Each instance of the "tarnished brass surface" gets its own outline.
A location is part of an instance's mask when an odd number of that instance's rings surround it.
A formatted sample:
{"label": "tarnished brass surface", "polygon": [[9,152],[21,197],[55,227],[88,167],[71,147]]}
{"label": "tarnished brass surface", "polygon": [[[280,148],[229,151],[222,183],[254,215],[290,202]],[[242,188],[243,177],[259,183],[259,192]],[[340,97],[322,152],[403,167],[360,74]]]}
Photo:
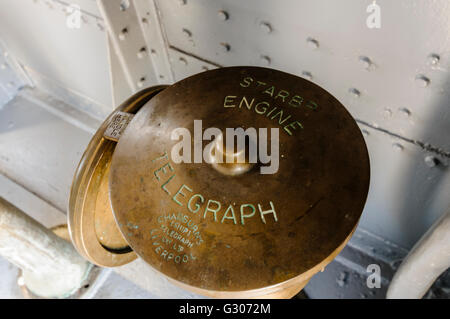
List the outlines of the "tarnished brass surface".
{"label": "tarnished brass surface", "polygon": [[110,267],[118,266],[129,262],[135,259],[136,255],[130,248],[118,229],[111,210],[108,188],[109,168],[112,155],[116,146],[116,142],[105,139],[103,133],[114,115],[118,111],[134,113],[143,105],[166,86],[157,86],[140,91],[131,97],[116,109],[105,121],[98,130],[90,142],[81,159],[73,180],[69,201],[68,222],[71,239],[79,253],[91,262],[99,266]]}
{"label": "tarnished brass surface", "polygon": [[[215,296],[255,296],[265,293],[273,297],[283,287],[294,292],[293,283],[301,288],[313,274],[322,269],[338,254],[350,237],[358,222],[367,196],[369,184],[369,160],[366,146],[358,126],[341,103],[322,88],[306,80],[275,70],[252,67],[231,67],[204,72],[176,83],[154,97],[135,115],[118,142],[113,156],[109,181],[112,208],[122,234],[133,250],[154,268],[191,290]],[[187,128],[193,136],[193,120],[202,120],[203,128],[214,127],[221,129],[241,127],[248,128],[278,127],[280,140],[280,165],[277,174],[261,175],[257,165],[242,174],[226,174],[207,163],[175,164],[170,157],[171,147],[179,141],[171,141],[171,132],[176,128]]]}
{"label": "tarnished brass surface", "polygon": [[99,180],[91,183],[99,183],[97,191],[97,198],[95,203],[94,216],[94,221],[97,238],[101,245],[113,251],[121,251],[126,250],[129,246],[121,234],[118,228],[111,210],[111,206],[109,196],[109,182],[108,184],[109,176],[109,170],[112,151],[109,151],[104,153],[100,161],[98,170],[102,168],[102,172],[98,174]]}

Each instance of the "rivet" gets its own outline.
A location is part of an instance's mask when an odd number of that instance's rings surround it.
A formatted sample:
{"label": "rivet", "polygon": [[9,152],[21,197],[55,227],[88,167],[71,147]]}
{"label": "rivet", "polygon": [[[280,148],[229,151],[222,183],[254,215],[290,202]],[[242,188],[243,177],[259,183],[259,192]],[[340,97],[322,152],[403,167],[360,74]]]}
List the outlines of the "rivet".
{"label": "rivet", "polygon": [[144,81],[145,83],[146,79],[145,77],[141,77],[138,82],[137,85],[140,89],[141,88],[144,86]]}
{"label": "rivet", "polygon": [[312,49],[318,49],[319,47],[319,42],[317,40],[310,37],[308,39],[307,37],[307,42],[308,46]]}
{"label": "rivet", "polygon": [[130,5],[130,4],[129,0],[122,0],[120,3],[120,11],[124,11],[128,9]]}
{"label": "rivet", "polygon": [[405,108],[401,108],[400,110],[399,108],[399,111],[403,116],[407,118],[408,117],[412,114],[411,113],[409,109]]}
{"label": "rivet", "polygon": [[225,21],[229,19],[229,15],[228,12],[227,12],[223,10],[219,10],[218,12],[218,16],[220,20]]}
{"label": "rivet", "polygon": [[148,19],[146,18],[142,18],[142,20],[141,20],[144,25],[148,25],[149,23]]}
{"label": "rivet", "polygon": [[121,41],[125,40],[126,36],[128,32],[128,29],[127,28],[123,28],[119,34],[118,37]]}
{"label": "rivet", "polygon": [[437,166],[439,163],[438,159],[436,157],[429,155],[425,157],[424,160],[427,166],[431,168]]}
{"label": "rivet", "polygon": [[415,81],[419,86],[423,87],[427,87],[429,85],[430,81],[430,79],[424,75],[422,74],[420,74],[415,77]]}
{"label": "rivet", "polygon": [[97,23],[96,23],[98,28],[100,31],[104,31],[104,26],[101,21],[97,19]]}
{"label": "rivet", "polygon": [[388,108],[385,108],[383,112],[383,116],[386,118],[390,118],[392,115],[392,110]]}
{"label": "rivet", "polygon": [[151,49],[150,52],[151,54],[155,55],[158,53],[154,50],[156,49]]}
{"label": "rivet", "polygon": [[186,5],[187,4],[187,0],[180,0],[178,1],[180,5]]}
{"label": "rivet", "polygon": [[208,71],[210,69],[206,66],[202,66],[202,70],[204,71]]}
{"label": "rivet", "polygon": [[189,38],[192,36],[192,32],[187,29],[183,28],[182,31],[185,36]]}
{"label": "rivet", "polygon": [[362,132],[364,136],[369,136],[370,134],[370,132],[364,129],[363,128]]}
{"label": "rivet", "polygon": [[433,53],[428,56],[428,63],[433,66],[434,66],[438,64],[440,60],[440,56],[437,54],[436,54]]}
{"label": "rivet", "polygon": [[312,80],[313,77],[311,73],[307,71],[302,71],[302,77],[303,77],[309,80]]}
{"label": "rivet", "polygon": [[372,62],[370,58],[366,56],[360,56],[359,59],[360,64],[366,69],[370,69],[371,65],[372,67]]}
{"label": "rivet", "polygon": [[355,88],[351,88],[348,90],[351,95],[356,98],[360,97],[361,94],[359,90]]}
{"label": "rivet", "polygon": [[222,48],[224,52],[229,52],[231,48],[231,46],[227,43],[221,42],[223,43],[220,43]]}
{"label": "rivet", "polygon": [[402,151],[404,149],[403,145],[402,145],[398,143],[394,143],[393,145],[392,143],[392,148],[393,146],[394,150],[398,151]]}
{"label": "rivet", "polygon": [[272,27],[270,23],[266,22],[261,22],[260,24],[260,28],[267,33],[271,33],[272,31]]}
{"label": "rivet", "polygon": [[260,58],[261,62],[265,65],[267,66],[271,64],[271,58],[269,56],[263,55]]}
{"label": "rivet", "polygon": [[147,51],[146,47],[142,47],[137,54],[137,57],[140,59],[145,58],[143,57],[147,56]]}
{"label": "rivet", "polygon": [[187,60],[183,57],[180,57],[179,60],[183,65],[187,65],[188,64]]}

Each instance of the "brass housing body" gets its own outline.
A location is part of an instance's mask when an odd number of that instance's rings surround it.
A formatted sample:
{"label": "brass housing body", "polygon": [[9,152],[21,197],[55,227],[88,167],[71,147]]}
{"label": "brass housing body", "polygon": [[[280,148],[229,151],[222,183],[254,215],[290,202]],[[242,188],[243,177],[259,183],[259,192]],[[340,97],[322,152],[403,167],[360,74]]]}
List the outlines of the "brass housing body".
{"label": "brass housing body", "polygon": [[[155,93],[145,101],[137,94],[122,105],[122,110],[127,111],[126,103],[141,105],[114,147],[101,136],[110,120],[106,120],[89,145],[75,177],[71,198],[72,240],[85,257],[97,264],[114,264],[111,250],[107,250],[98,241],[120,248],[121,243],[127,243],[133,252],[123,254],[117,265],[133,260],[135,253],[177,285],[199,294],[222,298],[290,298],[299,292],[314,274],[323,269],[343,248],[355,230],[364,207],[368,191],[370,166],[366,145],[357,124],[342,104],[322,88],[304,79],[276,70],[254,67],[231,67],[204,72],[183,80]],[[223,131],[227,128],[279,128],[279,170],[273,174],[260,174],[262,164],[231,166],[209,163],[174,163],[170,157],[171,148],[179,141],[172,140],[171,133],[177,128],[186,128],[192,133],[194,120],[202,120],[203,128],[216,127]],[[108,206],[92,203],[111,203],[112,212],[100,215],[87,210]],[[219,152],[235,155],[231,150],[215,148]],[[117,237],[117,227],[124,238]],[[112,214],[117,224],[110,223]]]}

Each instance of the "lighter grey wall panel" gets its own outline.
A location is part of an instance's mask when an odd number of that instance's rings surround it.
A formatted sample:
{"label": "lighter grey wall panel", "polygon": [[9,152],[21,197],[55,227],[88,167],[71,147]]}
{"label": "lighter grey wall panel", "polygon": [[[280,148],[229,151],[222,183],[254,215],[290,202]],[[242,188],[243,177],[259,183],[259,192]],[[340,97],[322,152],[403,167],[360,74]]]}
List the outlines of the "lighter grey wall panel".
{"label": "lighter grey wall panel", "polygon": [[371,167],[371,181],[369,195],[360,224],[364,228],[406,248],[410,248],[432,224],[450,205],[450,199],[448,195],[450,188],[450,178],[446,166],[448,162],[432,167],[427,166],[425,159],[431,153],[424,152],[420,147],[376,130],[361,126],[365,134],[365,139],[369,152]]}
{"label": "lighter grey wall panel", "polygon": [[[76,167],[88,143],[92,136],[90,132],[84,131],[75,125],[64,120],[54,113],[50,113],[47,108],[40,106],[46,102],[39,102],[39,98],[34,99],[27,96],[28,93],[32,98],[34,91],[26,89],[21,91],[18,95],[0,110],[0,173],[3,174],[61,211],[66,212],[70,188]],[[65,112],[60,112],[76,116],[74,110],[60,101],[53,100],[53,107],[57,109],[66,108]]]}
{"label": "lighter grey wall panel", "polygon": [[[281,1],[259,0],[246,1],[230,0],[217,1],[197,0],[176,1],[168,0],[158,2],[169,45],[223,66],[238,65],[253,65],[268,66],[306,77],[312,76],[312,80],[328,90],[345,104],[356,118],[410,138],[428,143],[449,152],[450,142],[442,133],[450,130],[449,86],[450,46],[450,2],[446,0],[431,1],[415,0],[389,1],[377,1],[381,8],[381,29],[369,29],[366,25],[368,1],[352,0],[342,2],[325,0],[311,1],[285,0]],[[421,75],[430,80],[425,88]],[[439,56],[438,61],[430,59],[430,53]],[[366,58],[370,59],[371,65],[366,67]],[[174,64],[175,71],[183,66]],[[353,93],[355,88],[359,93],[359,98]]]}
{"label": "lighter grey wall panel", "polygon": [[[80,28],[68,28],[66,24],[67,14],[66,10],[68,2],[57,1],[29,0],[1,0],[0,23],[0,37],[5,43],[9,50],[25,67],[33,70],[58,86],[66,89],[79,95],[86,100],[90,100],[99,105],[96,107],[112,110],[112,104],[107,53],[107,43],[103,21],[98,15],[95,0],[80,0],[74,3],[80,5],[82,13]],[[58,94],[57,89],[53,90]]]}

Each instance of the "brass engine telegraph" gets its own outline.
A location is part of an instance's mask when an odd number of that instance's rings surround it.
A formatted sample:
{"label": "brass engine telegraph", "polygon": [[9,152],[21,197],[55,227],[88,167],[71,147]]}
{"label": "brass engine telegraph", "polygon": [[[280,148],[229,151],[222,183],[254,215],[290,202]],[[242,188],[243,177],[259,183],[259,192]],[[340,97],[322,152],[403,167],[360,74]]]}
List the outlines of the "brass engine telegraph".
{"label": "brass engine telegraph", "polygon": [[[315,273],[321,270],[342,250],[355,229],[363,209],[369,186],[369,160],[366,146],[358,126],[342,104],[322,88],[304,79],[272,69],[253,67],[230,67],[200,73],[167,87],[153,87],[137,93],[111,114],[93,138],[81,160],[73,183],[69,207],[69,223],[73,242],[81,254],[95,264],[111,267],[129,262],[138,256],[178,285],[200,294],[215,297],[273,297],[288,298],[298,293]],[[228,144],[228,140],[235,141],[232,131],[244,133],[244,143]]]}

